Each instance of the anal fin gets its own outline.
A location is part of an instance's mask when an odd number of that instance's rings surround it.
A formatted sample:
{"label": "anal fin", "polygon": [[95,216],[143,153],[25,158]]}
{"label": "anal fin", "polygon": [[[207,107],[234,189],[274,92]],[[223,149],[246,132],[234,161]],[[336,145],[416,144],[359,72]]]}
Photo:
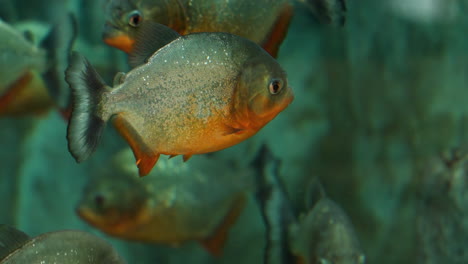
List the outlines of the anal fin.
{"label": "anal fin", "polygon": [[214,256],[221,256],[223,248],[227,240],[228,236],[228,232],[230,228],[234,225],[241,213],[245,206],[246,202],[246,197],[244,193],[238,197],[233,203],[231,208],[224,218],[221,223],[212,235],[205,239],[200,242],[208,252]]}
{"label": "anal fin", "polygon": [[183,155],[183,161],[185,162],[189,160],[192,156],[191,154],[185,154],[187,155]]}
{"label": "anal fin", "polygon": [[136,160],[136,164],[139,169],[139,175],[144,176],[150,173],[152,169],[159,159],[160,153],[155,153],[145,145],[139,135],[129,122],[126,121],[121,115],[117,115],[113,120],[113,124],[122,137],[128,142],[134,154]]}

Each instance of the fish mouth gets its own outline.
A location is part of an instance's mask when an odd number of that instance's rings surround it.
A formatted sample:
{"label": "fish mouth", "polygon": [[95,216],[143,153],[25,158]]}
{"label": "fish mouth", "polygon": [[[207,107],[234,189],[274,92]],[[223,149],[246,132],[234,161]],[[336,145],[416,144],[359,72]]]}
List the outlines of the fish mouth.
{"label": "fish mouth", "polygon": [[102,38],[103,40],[106,44],[119,49],[129,54],[132,50],[135,40],[115,26],[108,22],[105,25],[104,30],[102,34]]}

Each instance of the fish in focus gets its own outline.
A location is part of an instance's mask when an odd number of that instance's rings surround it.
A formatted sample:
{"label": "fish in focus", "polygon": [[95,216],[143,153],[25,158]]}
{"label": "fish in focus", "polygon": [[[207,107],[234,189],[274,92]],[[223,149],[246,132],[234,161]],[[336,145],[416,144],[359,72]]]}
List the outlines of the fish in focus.
{"label": "fish in focus", "polygon": [[185,161],[193,155],[213,152],[235,145],[255,134],[289,105],[294,98],[293,93],[287,82],[286,74],[276,60],[252,41],[229,33],[198,33],[182,36],[162,25],[150,23],[140,36],[142,40],[129,60],[136,67],[126,74],[120,73],[115,76],[113,89],[106,85],[85,58],[74,52],[72,61],[66,72],[66,80],[70,85],[74,97],[72,114],[68,127],[67,139],[70,152],[78,162],[86,160],[96,149],[106,121],[112,120],[116,128],[132,148],[141,177],[148,174],[156,163],[160,155],[183,155]]}
{"label": "fish in focus", "polygon": [[280,162],[271,152],[266,145],[263,145],[252,164],[256,171],[256,177],[257,187],[256,196],[266,229],[266,245],[264,253],[264,264],[287,264],[291,263],[306,264],[320,263],[325,264],[365,264],[365,257],[363,253],[353,227],[345,212],[335,203],[325,196],[325,192],[317,179],[310,185],[306,203],[309,207],[298,214],[289,199],[279,175],[279,168]]}
{"label": "fish in focus", "polygon": [[63,83],[63,71],[66,67],[62,66],[62,71],[58,70],[59,64],[55,59],[59,56],[68,56],[70,47],[74,39],[74,35],[69,33],[63,34],[69,27],[73,27],[73,18],[65,15],[59,26],[54,27],[44,39],[39,46],[35,45],[31,37],[30,32],[22,33],[16,30],[8,24],[0,20],[0,52],[2,55],[0,58],[0,116],[11,116],[43,113],[50,109],[55,103],[49,92],[51,90],[70,90]]}
{"label": "fish in focus", "polygon": [[138,29],[146,20],[166,25],[182,35],[198,32],[227,32],[244,37],[253,41],[267,50],[272,56],[276,56],[280,45],[286,35],[292,15],[292,6],[289,0],[160,0],[109,0],[106,7],[107,18],[103,33],[104,42],[128,53],[132,51]]}
{"label": "fish in focus", "polygon": [[320,23],[336,25],[343,26],[346,20],[346,10],[347,12],[346,0],[298,0],[298,2],[302,4],[311,12],[312,16],[316,18]]}
{"label": "fish in focus", "polygon": [[122,264],[126,263],[118,254],[110,244],[100,238],[85,232],[76,230],[54,231],[56,232],[45,233],[33,238],[14,228],[4,225],[0,225],[0,264],[46,263],[75,264]]}
{"label": "fish in focus", "polygon": [[215,255],[219,255],[226,240],[229,228],[234,222],[243,209],[246,192],[251,188],[248,174],[226,162],[201,156],[189,163],[184,163],[180,160],[174,159],[164,159],[160,161],[150,175],[144,178],[139,178],[137,169],[133,164],[132,154],[128,149],[117,154],[108,167],[114,169],[108,170],[97,177],[92,177],[89,183],[85,187],[82,198],[77,207],[77,213],[85,221],[104,232],[118,238],[143,242],[158,243],[173,246],[177,246],[189,241],[200,241],[208,251]]}

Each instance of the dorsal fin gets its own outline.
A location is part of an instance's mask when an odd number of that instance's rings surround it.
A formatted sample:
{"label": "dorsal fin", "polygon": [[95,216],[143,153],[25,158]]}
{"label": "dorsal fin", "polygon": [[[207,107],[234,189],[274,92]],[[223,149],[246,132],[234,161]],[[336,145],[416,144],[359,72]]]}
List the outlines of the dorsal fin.
{"label": "dorsal fin", "polygon": [[280,45],[285,38],[293,15],[293,8],[291,4],[288,3],[284,5],[283,10],[279,15],[277,19],[268,36],[264,39],[262,43],[262,47],[272,56],[276,58],[279,50]]}
{"label": "dorsal fin", "polygon": [[180,34],[168,27],[164,25],[150,21],[146,21],[139,27],[136,36],[134,45],[132,51],[130,52],[128,60],[131,67],[133,68],[143,64],[147,62],[148,58],[152,56],[155,52],[164,46],[176,39],[180,37]]}
{"label": "dorsal fin", "polygon": [[1,226],[0,224],[0,261],[9,255],[14,251],[25,244],[29,239],[29,236],[22,232],[12,227],[7,226],[2,224]]}

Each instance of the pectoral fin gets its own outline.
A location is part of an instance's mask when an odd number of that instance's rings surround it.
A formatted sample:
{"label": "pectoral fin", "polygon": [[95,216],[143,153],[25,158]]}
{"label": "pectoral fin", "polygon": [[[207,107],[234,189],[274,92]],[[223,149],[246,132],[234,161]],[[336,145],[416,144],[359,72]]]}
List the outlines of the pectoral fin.
{"label": "pectoral fin", "polygon": [[246,129],[232,127],[232,126],[225,125],[224,127],[224,131],[223,135],[225,136],[234,134],[238,135],[243,133],[245,130]]}
{"label": "pectoral fin", "polygon": [[223,248],[227,240],[228,236],[228,232],[230,228],[234,225],[241,213],[246,203],[246,199],[245,195],[241,195],[234,201],[232,206],[230,210],[226,215],[222,222],[211,236],[201,241],[200,242],[208,252],[209,252],[214,256],[221,256]]}
{"label": "pectoral fin", "polygon": [[129,122],[126,121],[125,118],[118,114],[113,120],[114,125],[123,138],[128,142],[134,154],[136,160],[136,164],[139,169],[139,175],[142,176],[149,174],[152,169],[159,159],[160,153],[155,153],[145,145],[139,135]]}

